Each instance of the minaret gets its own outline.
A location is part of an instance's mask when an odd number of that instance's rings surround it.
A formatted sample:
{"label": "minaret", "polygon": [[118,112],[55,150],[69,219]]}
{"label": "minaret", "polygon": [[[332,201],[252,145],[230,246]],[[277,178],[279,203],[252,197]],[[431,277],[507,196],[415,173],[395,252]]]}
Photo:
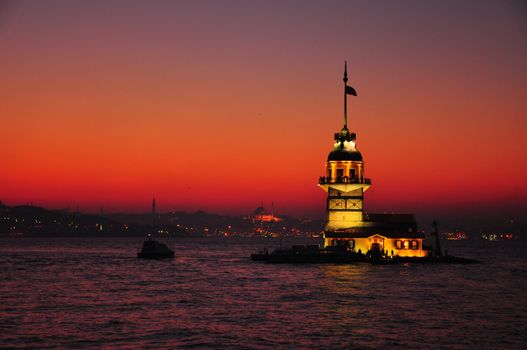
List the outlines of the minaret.
{"label": "minaret", "polygon": [[156,213],[156,203],[155,196],[152,201],[152,214],[155,215]]}
{"label": "minaret", "polygon": [[326,163],[326,175],[319,178],[319,185],[323,190],[327,192],[327,218],[326,231],[347,231],[356,228],[363,227],[363,193],[369,188],[371,183],[370,179],[364,178],[364,164],[362,156],[356,147],[356,134],[349,131],[347,124],[347,95],[357,95],[354,89],[347,85],[347,67],[345,62],[344,79],[344,125],[340,132],[334,135],[334,143],[332,151],[329,154]]}

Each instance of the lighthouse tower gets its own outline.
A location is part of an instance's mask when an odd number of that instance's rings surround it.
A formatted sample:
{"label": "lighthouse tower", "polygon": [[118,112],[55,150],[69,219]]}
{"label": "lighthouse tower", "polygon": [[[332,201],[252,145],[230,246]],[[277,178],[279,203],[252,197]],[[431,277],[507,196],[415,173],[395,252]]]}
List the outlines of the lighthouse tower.
{"label": "lighthouse tower", "polygon": [[326,175],[319,178],[319,185],[323,190],[327,192],[327,204],[326,208],[328,215],[326,227],[326,231],[354,228],[363,226],[363,206],[364,192],[371,186],[371,180],[364,177],[364,164],[362,156],[356,147],[356,136],[345,127],[335,135],[335,143],[332,150],[328,156],[326,163]]}
{"label": "lighthouse tower", "polygon": [[413,214],[365,214],[363,210],[364,193],[371,185],[371,180],[364,177],[364,163],[363,158],[356,145],[356,134],[350,132],[347,126],[347,95],[357,96],[355,89],[347,85],[347,68],[345,63],[344,78],[344,125],[340,132],[335,134],[333,149],[329,153],[326,163],[326,174],[319,179],[319,185],[327,194],[327,222],[325,231],[323,235],[324,247],[333,246],[340,246],[352,251],[373,254],[377,256],[396,256],[419,257],[426,256],[427,252],[423,247],[424,234],[417,231],[417,224]]}
{"label": "lighthouse tower", "polygon": [[333,231],[363,227],[363,204],[364,192],[370,187],[371,183],[370,179],[364,177],[364,162],[361,153],[357,150],[356,143],[356,134],[350,132],[347,126],[347,95],[357,96],[356,91],[351,87],[347,85],[347,68],[345,63],[344,78],[344,125],[340,132],[335,134],[333,148],[329,154],[326,163],[326,175],[319,178],[319,185],[323,190],[327,192],[327,218],[326,231]]}

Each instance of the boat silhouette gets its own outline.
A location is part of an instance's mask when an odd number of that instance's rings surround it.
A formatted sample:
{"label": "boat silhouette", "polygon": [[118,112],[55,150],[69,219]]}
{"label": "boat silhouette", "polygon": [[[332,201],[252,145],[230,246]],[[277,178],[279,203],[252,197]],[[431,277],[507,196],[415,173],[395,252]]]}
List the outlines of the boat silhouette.
{"label": "boat silhouette", "polygon": [[141,251],[137,253],[137,258],[148,259],[155,259],[174,258],[174,251],[168,248],[168,246],[164,243],[154,240],[149,237],[148,239],[144,241]]}

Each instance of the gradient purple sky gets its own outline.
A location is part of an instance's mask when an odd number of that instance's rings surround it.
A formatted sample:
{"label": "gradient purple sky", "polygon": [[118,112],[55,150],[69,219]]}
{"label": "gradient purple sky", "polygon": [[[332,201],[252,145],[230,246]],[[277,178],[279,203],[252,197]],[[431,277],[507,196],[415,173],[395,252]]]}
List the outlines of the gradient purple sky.
{"label": "gradient purple sky", "polygon": [[273,200],[279,212],[302,216],[323,217],[325,196],[316,186],[335,133],[342,124],[342,68],[345,58],[349,63],[350,82],[360,95],[350,100],[350,128],[358,134],[358,144],[366,163],[366,175],[374,181],[366,196],[367,211],[415,212],[420,217],[525,217],[527,205],[527,44],[527,4],[517,1],[0,1],[0,89],[1,147],[0,200],[12,205],[31,202],[48,207],[78,206],[87,211],[147,210],[154,195],[161,211],[202,209],[229,214],[247,213],[263,201],[268,207]]}

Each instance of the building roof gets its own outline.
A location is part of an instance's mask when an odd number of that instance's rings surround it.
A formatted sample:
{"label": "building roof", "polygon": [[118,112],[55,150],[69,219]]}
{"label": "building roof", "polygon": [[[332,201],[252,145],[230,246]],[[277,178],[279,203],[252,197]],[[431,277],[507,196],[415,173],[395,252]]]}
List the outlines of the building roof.
{"label": "building roof", "polygon": [[387,238],[412,239],[419,239],[425,238],[424,233],[420,232],[414,232],[391,230],[377,230],[370,228],[360,229],[352,231],[326,231],[324,234],[326,238],[366,238],[371,237],[377,235],[382,236]]}
{"label": "building roof", "polygon": [[355,139],[356,141],[356,134],[350,132],[348,128],[345,125],[340,132],[335,134],[335,143],[332,150],[328,156],[328,161],[362,161],[362,155],[356,148]]}
{"label": "building roof", "polygon": [[261,215],[265,215],[269,214],[265,209],[264,207],[260,206],[261,207],[257,207],[253,212],[252,215],[254,216]]}
{"label": "building roof", "polygon": [[326,237],[339,238],[365,238],[370,237],[376,234],[389,238],[424,238],[423,234],[417,231],[417,223],[413,214],[364,214],[364,221],[365,225],[361,227],[353,227],[346,229],[326,232]]}
{"label": "building roof", "polygon": [[362,156],[360,152],[356,148],[354,140],[340,140],[335,143],[333,149],[328,156],[328,161],[363,161]]}
{"label": "building roof", "polygon": [[329,153],[327,161],[363,161],[362,156],[360,152],[355,149],[355,150],[351,151],[347,149],[338,147],[336,148],[335,148]]}

